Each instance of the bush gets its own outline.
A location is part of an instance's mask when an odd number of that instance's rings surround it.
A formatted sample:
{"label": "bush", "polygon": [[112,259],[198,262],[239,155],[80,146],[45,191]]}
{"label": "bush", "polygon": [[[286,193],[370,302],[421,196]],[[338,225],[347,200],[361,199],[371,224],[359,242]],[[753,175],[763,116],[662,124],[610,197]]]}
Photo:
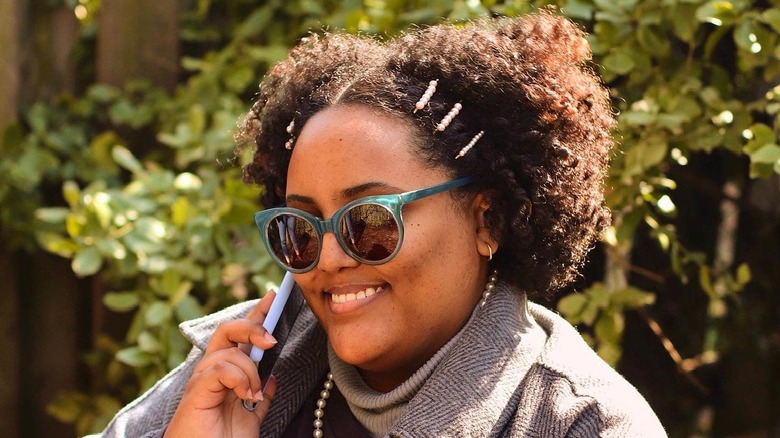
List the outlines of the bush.
{"label": "bush", "polygon": [[[571,322],[578,324],[600,355],[615,365],[621,357],[626,311],[637,308],[654,331],[657,325],[647,312],[670,275],[704,294],[707,324],[695,335],[703,338],[684,360],[660,327],[656,331],[680,371],[694,379],[697,367],[716,362],[729,351],[726,320],[742,307],[740,295],[752,278],[750,266],[736,259],[733,244],[688,248],[676,225],[678,180],[688,162],[704,155],[720,154],[735,165],[711,173],[726,202],[738,203],[751,178],[769,180],[780,173],[780,147],[777,143],[780,63],[780,6],[746,1],[646,0],[489,1],[421,2],[316,2],[300,0],[255,6],[252,2],[196,2],[180,33],[190,52],[179,60],[188,77],[171,96],[145,83],[129,83],[122,90],[95,83],[82,94],[32,106],[23,116],[23,124],[6,127],[0,149],[5,158],[0,167],[0,231],[28,250],[42,249],[70,259],[74,273],[80,277],[97,276],[106,287],[103,302],[110,310],[134,315],[126,336],[121,342],[102,337],[88,360],[102,371],[97,392],[61,394],[50,411],[64,421],[78,423],[78,433],[99,430],[117,409],[181,361],[189,347],[177,330],[178,323],[258,294],[282,275],[263,251],[251,218],[261,189],[240,183],[241,158],[233,153],[232,133],[267,66],[285,56],[287,48],[310,29],[326,26],[390,36],[414,23],[434,23],[442,17],[457,21],[486,14],[517,15],[553,3],[589,31],[597,68],[610,88],[618,114],[621,152],[614,157],[608,184],[614,226],[603,236],[604,272],[584,283],[582,292],[565,296],[556,306]],[[635,246],[653,240],[662,275],[631,264]],[[722,219],[723,239],[740,231]],[[51,194],[51,187],[61,188],[61,196]]]}

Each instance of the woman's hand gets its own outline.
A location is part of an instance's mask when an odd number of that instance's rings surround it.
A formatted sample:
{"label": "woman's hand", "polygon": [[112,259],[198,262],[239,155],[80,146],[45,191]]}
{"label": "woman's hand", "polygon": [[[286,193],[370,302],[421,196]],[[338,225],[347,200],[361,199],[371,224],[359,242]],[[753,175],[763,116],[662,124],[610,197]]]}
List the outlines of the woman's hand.
{"label": "woman's hand", "polygon": [[[220,324],[212,336],[203,357],[197,365],[185,389],[178,407],[165,433],[165,438],[185,437],[190,438],[246,437],[257,438],[260,426],[267,412],[276,387],[275,379],[270,377],[265,394],[261,392],[261,383],[256,367],[247,354],[252,344],[267,350],[277,342],[262,326],[276,293],[271,291],[251,310],[245,319],[231,321]],[[243,399],[260,403],[254,412],[247,411],[243,406]]]}

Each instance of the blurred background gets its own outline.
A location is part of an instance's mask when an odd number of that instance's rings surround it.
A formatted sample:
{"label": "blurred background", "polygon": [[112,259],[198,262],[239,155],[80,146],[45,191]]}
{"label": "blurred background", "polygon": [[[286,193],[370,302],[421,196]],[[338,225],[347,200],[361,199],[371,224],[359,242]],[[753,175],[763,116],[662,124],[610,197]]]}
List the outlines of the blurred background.
{"label": "blurred background", "polygon": [[780,100],[780,1],[618,0],[501,1],[497,0],[0,0],[0,381],[0,437],[70,437],[101,430],[116,411],[181,361],[190,347],[178,332],[177,323],[259,295],[282,276],[264,253],[251,219],[261,189],[240,183],[242,159],[231,138],[237,123],[248,109],[264,72],[304,35],[327,28],[392,37],[410,26],[486,16],[516,16],[553,4],[589,32],[594,54],[593,66],[611,90],[620,129],[607,189],[614,224],[592,253],[579,282],[555,300],[542,303],[565,315],[604,358],[618,368],[648,399],[672,437],[780,437],[780,147],[778,143]]}

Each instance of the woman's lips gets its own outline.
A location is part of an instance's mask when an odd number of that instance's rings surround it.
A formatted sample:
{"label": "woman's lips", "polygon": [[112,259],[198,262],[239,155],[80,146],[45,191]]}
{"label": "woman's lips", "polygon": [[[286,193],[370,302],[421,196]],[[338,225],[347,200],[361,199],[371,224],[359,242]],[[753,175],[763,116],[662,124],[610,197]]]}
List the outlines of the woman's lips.
{"label": "woman's lips", "polygon": [[383,288],[381,286],[376,288],[369,287],[363,290],[359,291],[355,293],[335,294],[331,294],[331,299],[332,303],[340,304],[354,301],[358,301],[363,300],[372,296],[382,291]]}
{"label": "woman's lips", "polygon": [[348,291],[344,290],[340,293],[334,292],[330,292],[330,298],[326,301],[330,310],[333,315],[347,315],[369,306],[383,295],[390,290],[388,285],[386,284],[381,286],[367,287],[361,290],[355,289]]}

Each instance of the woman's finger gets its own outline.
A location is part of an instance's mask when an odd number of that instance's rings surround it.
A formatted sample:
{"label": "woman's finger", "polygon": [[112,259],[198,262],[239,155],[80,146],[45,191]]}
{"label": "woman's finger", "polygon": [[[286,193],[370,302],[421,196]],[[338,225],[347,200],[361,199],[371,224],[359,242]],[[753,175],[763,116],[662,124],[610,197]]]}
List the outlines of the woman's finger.
{"label": "woman's finger", "polygon": [[[228,349],[219,350],[203,357],[194,370],[194,375],[203,373],[215,369],[219,369],[221,363],[228,363],[240,369],[246,376],[248,380],[248,384],[254,394],[261,389],[261,382],[255,365],[245,353],[236,347]],[[245,391],[241,398],[245,398]]]}
{"label": "woman's finger", "polygon": [[215,351],[235,347],[240,344],[251,344],[263,349],[268,349],[272,347],[277,343],[274,337],[263,328],[261,323],[247,319],[241,319],[225,322],[219,325],[210,339],[205,352],[207,355]]}
{"label": "woman's finger", "polygon": [[243,399],[251,398],[256,392],[252,388],[249,375],[240,367],[233,363],[225,361],[220,361],[194,374],[188,383],[183,399],[187,398],[196,404],[192,407],[199,409],[211,409],[223,403],[229,391],[234,392],[238,398]]}
{"label": "woman's finger", "polygon": [[254,411],[260,420],[262,422],[267,414],[275,394],[277,387],[277,381],[274,375],[270,375],[268,381],[263,392],[263,399],[259,403],[256,410]]}

